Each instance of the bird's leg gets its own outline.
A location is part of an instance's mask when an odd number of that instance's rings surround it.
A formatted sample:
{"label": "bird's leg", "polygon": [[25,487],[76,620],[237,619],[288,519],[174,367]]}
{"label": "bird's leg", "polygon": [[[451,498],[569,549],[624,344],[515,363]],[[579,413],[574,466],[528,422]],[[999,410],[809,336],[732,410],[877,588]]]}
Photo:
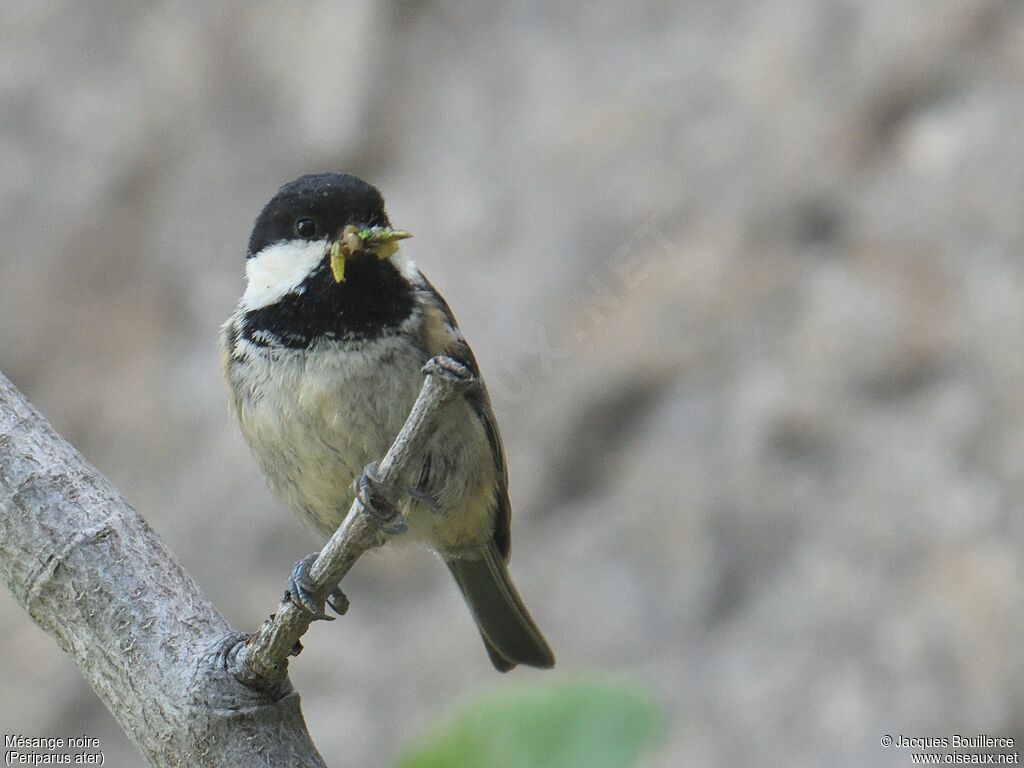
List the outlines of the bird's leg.
{"label": "bird's leg", "polygon": [[[436,376],[453,384],[459,389],[465,391],[479,383],[468,365],[452,356],[440,355],[432,358],[423,367],[423,372],[429,375]],[[418,480],[414,483],[406,484],[405,489],[408,496],[428,508],[435,514],[443,517],[447,512],[441,508],[436,498],[428,490],[432,458],[429,450],[424,457]]]}
{"label": "bird's leg", "polygon": [[405,489],[408,496],[428,508],[436,515],[443,517],[447,514],[440,506],[434,496],[427,491],[411,484],[407,484]]}
{"label": "bird's leg", "polygon": [[438,516],[444,516],[445,512],[441,508],[436,498],[429,490],[433,461],[431,453],[427,452],[424,456],[422,465],[417,478],[415,482],[405,484],[405,492],[410,498],[425,506]]}
{"label": "bird's leg", "polygon": [[[324,607],[325,599],[319,597],[305,585],[309,584],[308,571],[320,553],[311,553],[296,563],[289,578],[288,589],[285,594],[285,598],[312,615],[314,619],[325,620],[335,620],[332,616],[326,614]],[[335,587],[326,598],[326,603],[339,615],[344,615],[349,607],[349,600],[340,587]]]}
{"label": "bird's leg", "polygon": [[390,535],[401,534],[407,530],[408,524],[406,519],[391,502],[382,483],[378,480],[376,464],[368,464],[354,482],[354,489],[357,497],[362,504],[370,521],[383,532]]}
{"label": "bird's leg", "polygon": [[[366,513],[366,518],[383,533],[394,536],[407,530],[407,521],[390,501],[382,483],[377,479],[376,465],[370,463],[354,482],[354,490]],[[285,598],[304,610],[317,620],[334,620],[325,611],[325,601],[338,615],[345,615],[349,606],[349,600],[340,587],[335,587],[326,598],[321,597],[306,585],[310,583],[309,570],[320,553],[312,553],[296,563],[290,576]]]}

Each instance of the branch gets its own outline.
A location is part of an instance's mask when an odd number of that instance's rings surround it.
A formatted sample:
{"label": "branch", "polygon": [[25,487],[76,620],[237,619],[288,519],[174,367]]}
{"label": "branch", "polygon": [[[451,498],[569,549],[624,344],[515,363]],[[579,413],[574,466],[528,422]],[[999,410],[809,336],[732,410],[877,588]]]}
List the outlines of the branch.
{"label": "branch", "polygon": [[[336,587],[363,553],[384,543],[389,531],[396,530],[401,517],[390,500],[406,495],[401,483],[418,464],[444,405],[455,394],[475,381],[468,368],[446,356],[430,360],[423,369],[426,376],[418,397],[402,429],[376,470],[375,480],[382,488],[387,498],[375,503],[379,514],[372,513],[358,493],[343,521],[310,567],[308,589],[322,599]],[[229,657],[229,669],[247,686],[262,688],[279,684],[287,675],[288,659],[313,620],[310,613],[286,598],[272,617],[245,642],[236,647]]]}
{"label": "branch", "polygon": [[254,692],[219,668],[217,651],[231,631],[227,622],[206,598],[170,551],[121,494],[41,417],[7,379],[0,374],[0,576],[36,623],[72,657],[92,687],[152,766],[259,766],[282,765],[325,768],[305,728],[297,695],[286,679],[275,687]]}
{"label": "branch", "polygon": [[[310,615],[288,602],[244,644],[196,585],[173,554],[117,490],[40,416],[5,377],[0,373],[0,576],[36,623],[70,655],[109,710],[153,767],[292,766],[300,768],[324,768],[303,721],[298,699],[287,678],[287,658],[310,623]],[[467,368],[448,358],[434,358],[425,368],[426,380],[405,426],[380,464],[378,482],[385,495],[396,499],[405,491],[398,487],[422,454],[446,400],[474,380]],[[378,504],[391,518],[375,518],[359,498],[309,571],[315,594],[329,593],[363,552],[383,542],[388,525],[401,520],[389,503]]]}

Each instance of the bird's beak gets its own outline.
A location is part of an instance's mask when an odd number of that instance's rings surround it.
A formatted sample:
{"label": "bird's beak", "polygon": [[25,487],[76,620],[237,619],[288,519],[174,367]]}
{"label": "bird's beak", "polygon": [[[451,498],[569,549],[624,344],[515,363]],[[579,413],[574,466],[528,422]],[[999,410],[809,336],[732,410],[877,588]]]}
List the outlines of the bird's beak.
{"label": "bird's beak", "polygon": [[410,232],[377,226],[360,228],[350,224],[345,227],[338,238],[330,247],[330,267],[336,283],[344,282],[346,260],[359,250],[375,254],[381,261],[391,257],[399,248],[398,241],[413,236]]}

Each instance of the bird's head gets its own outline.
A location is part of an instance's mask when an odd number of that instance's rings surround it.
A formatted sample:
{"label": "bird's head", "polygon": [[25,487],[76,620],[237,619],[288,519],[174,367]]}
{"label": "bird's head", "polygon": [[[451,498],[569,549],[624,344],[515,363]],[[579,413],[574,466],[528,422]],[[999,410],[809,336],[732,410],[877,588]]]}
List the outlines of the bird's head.
{"label": "bird's head", "polygon": [[304,175],[284,185],[263,209],[255,222],[247,249],[247,289],[242,302],[250,309],[269,305],[290,294],[302,292],[309,281],[323,278],[328,272],[336,285],[344,283],[353,270],[373,270],[373,263],[388,261],[397,253],[400,240],[411,237],[409,232],[392,229],[385,210],[383,197],[375,187],[353,175],[334,173]]}

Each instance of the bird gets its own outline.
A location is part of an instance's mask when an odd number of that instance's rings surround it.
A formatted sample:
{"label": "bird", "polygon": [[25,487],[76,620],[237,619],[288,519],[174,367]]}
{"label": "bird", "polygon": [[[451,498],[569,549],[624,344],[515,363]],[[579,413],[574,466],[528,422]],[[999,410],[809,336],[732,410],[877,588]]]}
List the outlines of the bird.
{"label": "bird", "polygon": [[[396,502],[408,527],[402,537],[427,546],[447,565],[469,607],[493,666],[503,673],[521,665],[547,669],[554,665],[554,654],[522,600],[509,575],[510,512],[506,458],[495,415],[476,360],[447,303],[399,246],[411,233],[391,228],[383,197],[375,186],[351,174],[329,172],[303,175],[283,185],[257,216],[246,249],[244,293],[220,334],[222,365],[232,413],[272,492],[323,542],[338,528],[354,499],[353,479],[382,458],[400,430],[420,390],[424,363],[441,355],[468,369],[476,384],[459,392],[448,406],[420,461],[405,482],[406,494]],[[287,595],[317,618],[327,617],[303,586],[312,555],[295,565]],[[336,602],[348,603],[339,589]]]}

